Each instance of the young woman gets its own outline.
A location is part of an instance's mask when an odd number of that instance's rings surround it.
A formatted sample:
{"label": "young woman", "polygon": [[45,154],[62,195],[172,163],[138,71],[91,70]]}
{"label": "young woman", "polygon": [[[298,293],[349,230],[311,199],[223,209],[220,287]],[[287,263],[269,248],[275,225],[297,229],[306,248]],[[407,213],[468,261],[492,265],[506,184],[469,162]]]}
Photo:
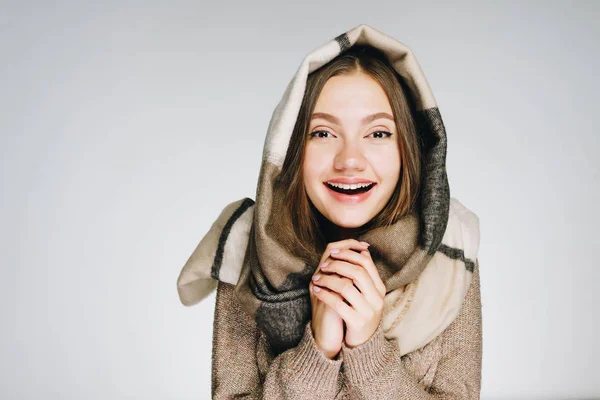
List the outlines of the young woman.
{"label": "young woman", "polygon": [[179,296],[184,305],[196,304],[217,287],[213,333],[212,398],[293,399],[479,399],[481,382],[482,324],[478,258],[479,218],[450,195],[445,167],[446,135],[440,113],[419,65],[407,46],[367,25],[360,25],[327,42],[305,58],[273,114],[267,133],[255,202],[248,197],[230,204],[223,211],[185,264],[178,279]]}

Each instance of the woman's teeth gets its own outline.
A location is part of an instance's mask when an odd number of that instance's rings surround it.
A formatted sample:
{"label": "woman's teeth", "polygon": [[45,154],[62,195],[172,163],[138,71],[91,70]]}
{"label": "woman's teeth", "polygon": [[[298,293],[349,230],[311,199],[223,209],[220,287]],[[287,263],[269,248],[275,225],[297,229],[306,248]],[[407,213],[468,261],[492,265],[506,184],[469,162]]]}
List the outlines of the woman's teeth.
{"label": "woman's teeth", "polygon": [[368,191],[372,188],[374,184],[372,183],[347,184],[343,184],[326,182],[327,185],[333,190],[340,193],[348,194],[352,194],[363,193]]}

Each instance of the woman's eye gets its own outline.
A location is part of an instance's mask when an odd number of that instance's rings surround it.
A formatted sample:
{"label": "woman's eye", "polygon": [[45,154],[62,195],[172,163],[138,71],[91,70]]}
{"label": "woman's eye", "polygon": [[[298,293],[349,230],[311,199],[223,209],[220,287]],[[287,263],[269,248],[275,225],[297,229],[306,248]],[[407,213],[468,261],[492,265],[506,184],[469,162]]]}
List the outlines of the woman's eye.
{"label": "woman's eye", "polygon": [[376,138],[383,138],[392,136],[392,133],[385,131],[375,131],[377,132],[373,132],[371,135]]}
{"label": "woman's eye", "polygon": [[328,134],[331,135],[331,133],[327,131],[325,131],[321,130],[323,131],[318,131],[312,132],[309,134],[311,138],[317,137],[322,138],[326,138]]}
{"label": "woman's eye", "polygon": [[[323,138],[332,137],[332,135],[330,132],[323,130],[319,130],[321,131],[315,131],[310,133],[309,136],[312,138]],[[372,133],[368,136],[372,136],[375,138],[386,138],[392,136],[393,134],[389,132],[385,131],[377,131]]]}

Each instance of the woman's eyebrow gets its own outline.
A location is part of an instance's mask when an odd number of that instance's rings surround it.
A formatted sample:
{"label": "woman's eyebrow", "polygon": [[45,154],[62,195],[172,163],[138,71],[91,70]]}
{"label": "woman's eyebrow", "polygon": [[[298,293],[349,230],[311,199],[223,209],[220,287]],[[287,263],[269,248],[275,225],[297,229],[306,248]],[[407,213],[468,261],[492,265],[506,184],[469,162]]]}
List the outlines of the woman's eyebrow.
{"label": "woman's eyebrow", "polygon": [[[390,120],[394,122],[393,116],[386,112],[380,112],[364,117],[361,124],[367,124],[377,119],[381,118],[385,118]],[[324,119],[332,123],[340,125],[340,120],[336,117],[330,114],[321,112],[317,112],[312,114],[311,120],[319,118]]]}

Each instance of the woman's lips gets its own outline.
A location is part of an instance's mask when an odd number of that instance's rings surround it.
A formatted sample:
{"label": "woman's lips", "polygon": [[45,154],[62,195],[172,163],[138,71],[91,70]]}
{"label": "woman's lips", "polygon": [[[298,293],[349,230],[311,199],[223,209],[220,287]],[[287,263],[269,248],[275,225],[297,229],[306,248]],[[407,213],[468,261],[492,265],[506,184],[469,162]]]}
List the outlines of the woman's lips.
{"label": "woman's lips", "polygon": [[324,184],[326,187],[328,192],[333,198],[342,203],[347,204],[356,204],[361,202],[367,199],[370,195],[376,185],[374,182],[373,186],[367,192],[354,194],[345,194],[337,192],[331,189],[330,186],[325,183]]}

